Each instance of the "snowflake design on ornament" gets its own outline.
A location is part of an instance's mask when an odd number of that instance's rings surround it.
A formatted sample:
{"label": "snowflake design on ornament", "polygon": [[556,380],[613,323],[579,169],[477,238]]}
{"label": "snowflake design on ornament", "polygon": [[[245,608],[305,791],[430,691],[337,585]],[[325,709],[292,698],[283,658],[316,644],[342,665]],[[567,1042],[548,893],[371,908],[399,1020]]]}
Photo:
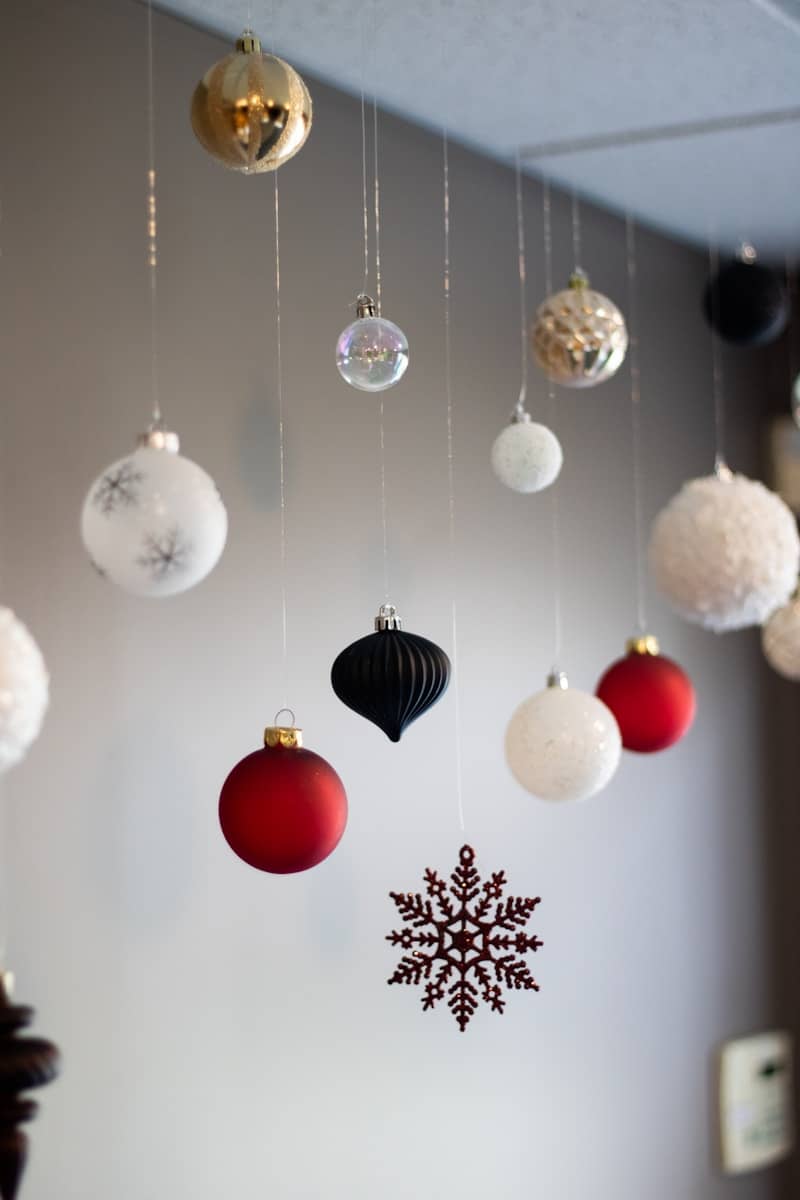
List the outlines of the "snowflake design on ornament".
{"label": "snowflake design on ornament", "polygon": [[483,883],[474,865],[475,851],[467,844],[460,850],[459,861],[448,882],[429,868],[425,870],[426,896],[419,893],[389,893],[408,927],[388,934],[386,940],[408,952],[401,958],[388,984],[424,985],[423,1012],[445,1000],[463,1033],[481,1000],[502,1015],[506,1002],[502,990],[540,990],[522,955],[543,946],[541,941],[524,930],[541,898],[502,897],[507,881],[504,871],[495,872]]}
{"label": "snowflake design on ornament", "polygon": [[137,560],[138,565],[144,568],[155,582],[161,582],[170,576],[184,571],[188,568],[192,549],[192,545],[176,525],[159,535],[146,534],[143,542],[144,550]]}
{"label": "snowflake design on ornament", "polygon": [[117,468],[106,473],[100,480],[93,494],[92,502],[104,515],[108,516],[121,509],[135,507],[139,504],[140,486],[145,476],[137,468],[130,459],[120,464]]}

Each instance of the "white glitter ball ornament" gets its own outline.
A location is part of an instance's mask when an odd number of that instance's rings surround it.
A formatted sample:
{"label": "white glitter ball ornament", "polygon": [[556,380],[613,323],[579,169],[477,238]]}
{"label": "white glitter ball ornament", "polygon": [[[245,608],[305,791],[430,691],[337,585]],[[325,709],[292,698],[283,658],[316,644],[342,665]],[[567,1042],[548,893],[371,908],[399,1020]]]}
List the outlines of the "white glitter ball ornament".
{"label": "white glitter ball ornament", "polygon": [[800,681],[800,597],[794,596],[788,603],[773,613],[762,630],[762,646],[766,659],[776,672],[790,680]]}
{"label": "white glitter ball ornament", "polygon": [[687,482],[654,520],[648,557],[656,583],[670,604],[682,617],[719,633],[761,624],[779,607],[786,602],[796,585],[800,563],[800,544],[795,518],[785,503],[763,485],[722,467],[717,474]]}
{"label": "white glitter ball ornament", "polygon": [[547,688],[526,700],[517,708],[507,728],[505,740],[506,759],[512,774],[527,791],[543,800],[558,801],[583,800],[597,793],[609,783],[618,768],[622,747],[620,731],[614,716],[604,703],[588,693],[568,687],[565,675],[552,676]]}
{"label": "white glitter ball ornament", "polygon": [[538,365],[550,379],[561,385],[574,388],[589,388],[610,379],[623,363],[628,345],[628,335],[623,315],[614,302],[604,295],[589,288],[588,279],[582,271],[576,271],[571,278],[568,288],[547,298],[538,309],[532,331],[533,354]]}
{"label": "white glitter ball ornament", "polygon": [[186,591],[204,579],[218,562],[226,542],[228,522],[226,510],[214,481],[200,466],[179,454],[177,435],[156,429],[142,436],[139,447],[131,455],[110,465],[91,486],[85,500],[82,516],[82,538],[94,568],[124,590],[142,597],[164,597]]}
{"label": "white glitter ball ornament", "polygon": [[49,701],[49,678],[42,655],[37,644],[26,627],[9,608],[0,607],[0,774],[20,761],[39,734]]}
{"label": "white glitter ball ornament", "polygon": [[529,413],[522,411],[513,415],[511,423],[503,429],[494,442],[491,453],[491,463],[495,474],[502,484],[515,491],[528,494],[540,491],[551,485],[559,475],[563,462],[563,452],[559,441],[549,428],[532,420]]}

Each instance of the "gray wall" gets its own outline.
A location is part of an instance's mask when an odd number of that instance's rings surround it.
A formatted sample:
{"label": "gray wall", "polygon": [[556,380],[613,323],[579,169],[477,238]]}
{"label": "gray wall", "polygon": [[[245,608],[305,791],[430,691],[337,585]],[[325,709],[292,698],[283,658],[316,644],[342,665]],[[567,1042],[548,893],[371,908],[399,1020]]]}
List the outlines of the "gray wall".
{"label": "gray wall", "polygon": [[[148,317],[144,252],[144,11],[125,0],[4,0],[0,67],[3,217],[0,298],[2,593],[37,633],[54,677],[46,734],[4,785],[10,960],[44,1030],[64,1047],[64,1079],[45,1096],[25,1194],[33,1200],[260,1197],[486,1195],[591,1200],[762,1200],[780,1196],[779,1171],[726,1183],[711,1168],[707,1076],[717,1040],[785,1020],[774,962],[781,937],[771,859],[764,679],[755,633],[715,638],[678,622],[653,597],[650,625],[695,678],[701,710],[685,743],[657,759],[627,758],[609,790],[581,807],[547,807],[518,790],[502,762],[502,731],[514,706],[541,685],[553,654],[549,500],[506,494],[488,470],[488,448],[516,398],[518,380],[513,179],[507,169],[452,149],[454,375],[458,530],[457,565],[467,835],[485,869],[505,868],[518,891],[540,893],[539,996],[513,995],[503,1019],[481,1012],[463,1037],[446,1014],[421,1014],[416,993],[384,986],[395,956],[382,938],[395,922],[387,891],[415,887],[426,865],[450,868],[463,838],[456,820],[453,692],[395,747],[335,701],[326,678],[336,651],[368,630],[381,594],[376,401],[339,383],[330,352],[360,282],[358,105],[316,85],[316,126],[307,148],[282,174],[291,700],[311,745],[333,762],[347,783],[352,811],[345,841],[325,866],[296,878],[260,877],[231,856],[215,824],[218,786],[282,703],[271,180],[233,177],[206,159],[188,130],[187,104],[195,80],[224,49],[218,41],[167,19],[156,19],[163,399],[188,453],[212,472],[228,503],[232,534],[221,566],[200,588],[171,602],[138,602],[105,586],[86,564],[77,532],[80,502],[97,470],[125,451],[148,417]],[[414,350],[407,381],[387,398],[387,472],[392,593],[411,629],[451,644],[441,300],[441,154],[439,141],[388,117],[382,124],[385,311],[405,327]],[[566,666],[575,685],[590,688],[634,626],[629,410],[624,377],[589,395],[560,394]],[[647,520],[687,477],[708,471],[713,457],[709,340],[697,310],[705,264],[693,252],[642,232],[640,242]],[[756,471],[763,357],[728,362],[731,461]],[[625,300],[624,229],[616,218],[584,212],[584,263],[604,290]],[[528,188],[531,300],[543,293],[540,193]],[[556,200],[556,278],[570,270],[568,203]]]}

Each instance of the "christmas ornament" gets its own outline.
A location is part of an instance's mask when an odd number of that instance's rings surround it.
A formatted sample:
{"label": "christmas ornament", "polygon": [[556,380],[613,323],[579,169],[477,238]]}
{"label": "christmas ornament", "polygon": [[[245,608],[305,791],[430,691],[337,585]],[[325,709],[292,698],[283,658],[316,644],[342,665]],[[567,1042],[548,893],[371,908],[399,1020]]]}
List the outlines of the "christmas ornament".
{"label": "christmas ornament", "polygon": [[20,761],[39,734],[49,702],[49,678],[42,655],[37,644],[25,626],[9,608],[0,607],[0,774]]}
{"label": "christmas ornament", "polygon": [[688,482],[658,515],[653,526],[649,550],[650,564],[658,587],[675,610],[686,619],[718,632],[760,624],[777,608],[786,602],[796,585],[800,563],[800,546],[795,518],[784,502],[760,483],[720,466],[716,474]]}
{"label": "christmas ornament", "polygon": [[332,853],[342,837],[347,819],[347,798],[341,779],[327,761],[317,754],[303,747],[302,731],[295,726],[276,725],[265,730],[264,747],[241,760],[228,775],[220,794],[219,817],[223,833],[231,849],[251,867],[274,874],[296,873],[316,866]]}
{"label": "christmas ornament", "polygon": [[133,454],[110,465],[91,486],[83,507],[82,530],[84,545],[96,570],[126,591],[142,597],[162,597],[186,591],[206,577],[220,559],[227,537],[227,514],[215,483],[201,467],[179,454],[178,435],[153,427],[139,439],[139,445]]}
{"label": "christmas ornament", "polygon": [[551,380],[564,386],[579,388],[592,387],[612,377],[623,363],[628,345],[628,337],[622,313],[609,298],[589,288],[588,277],[581,271],[576,271],[570,279],[568,288],[546,299],[537,312],[532,333],[533,352],[538,365]]}
{"label": "christmas ornament", "polygon": [[34,1015],[31,1008],[11,1004],[12,976],[0,974],[0,1200],[15,1200],[27,1161],[28,1138],[19,1126],[32,1120],[38,1112],[38,1104],[23,1095],[27,1091],[47,1084],[57,1077],[60,1063],[59,1052],[54,1045],[44,1039],[19,1036],[19,1031],[30,1024]]}
{"label": "christmas ornament", "polygon": [[789,602],[775,611],[765,624],[762,631],[762,646],[766,659],[776,672],[790,680],[796,681],[800,680],[800,598],[796,592]]}
{"label": "christmas ornament", "polygon": [[528,494],[540,491],[551,485],[559,475],[563,462],[563,452],[559,441],[549,428],[533,421],[529,413],[519,406],[512,415],[510,424],[503,429],[494,442],[491,453],[493,471],[502,484],[515,491]]}
{"label": "christmas ornament", "polygon": [[506,731],[505,744],[506,759],[513,775],[527,791],[544,800],[561,801],[586,799],[605,787],[616,772],[621,756],[621,735],[614,716],[604,703],[587,693],[568,687],[566,675],[559,673],[549,677],[547,688],[524,701],[514,713]]}
{"label": "christmas ornament", "polygon": [[756,261],[756,252],[752,246],[743,245],[738,258],[724,265],[708,283],[704,293],[703,304],[706,317],[713,329],[725,340],[736,345],[752,347],[766,345],[780,336],[787,324],[790,312],[789,299],[783,276]]}
{"label": "christmas ornament", "polygon": [[312,102],[304,81],[294,69],[278,57],[262,52],[261,42],[247,29],[236,43],[236,49],[211,67],[195,90],[191,110],[192,127],[200,143],[211,156],[228,168],[248,173],[259,173],[275,170],[294,156],[305,143],[312,125]]}
{"label": "christmas ornament", "polygon": [[645,753],[660,751],[678,742],[688,731],[694,719],[696,707],[696,698],[691,680],[677,664],[660,654],[657,639],[650,635],[630,639],[625,657],[614,662],[603,675],[596,690],[596,695],[613,714],[619,727],[623,746],[627,750]]}
{"label": "christmas ornament", "polygon": [[357,320],[346,327],[339,337],[336,347],[336,364],[342,378],[355,389],[371,392],[379,392],[395,385],[405,374],[409,361],[409,349],[406,337],[395,323],[376,315],[375,301],[368,296],[360,294],[357,300]]}
{"label": "christmas ornament", "polygon": [[507,1003],[502,990],[540,990],[522,956],[530,951],[536,952],[544,943],[524,930],[541,898],[502,897],[507,881],[504,871],[495,872],[483,884],[474,865],[475,851],[466,844],[460,851],[459,862],[447,882],[431,869],[425,870],[425,894],[389,893],[407,927],[390,933],[385,940],[406,951],[388,982],[419,986],[425,983],[422,1005],[425,1012],[444,999],[463,1033],[481,1000],[494,1012],[502,1014]]}
{"label": "christmas ornament", "polygon": [[449,684],[450,664],[448,656],[439,646],[423,637],[402,631],[400,618],[394,605],[382,605],[375,620],[375,632],[353,643],[338,655],[331,668],[331,683],[338,698],[351,709],[375,724],[394,742],[398,742],[406,728],[441,698]]}

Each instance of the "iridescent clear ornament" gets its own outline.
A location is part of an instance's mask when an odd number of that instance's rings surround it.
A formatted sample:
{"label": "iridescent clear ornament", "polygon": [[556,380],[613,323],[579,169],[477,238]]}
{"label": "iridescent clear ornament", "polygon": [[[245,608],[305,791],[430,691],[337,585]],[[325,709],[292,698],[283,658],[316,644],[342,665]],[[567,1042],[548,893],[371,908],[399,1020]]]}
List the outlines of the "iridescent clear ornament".
{"label": "iridescent clear ornament", "polygon": [[371,297],[362,294],[356,299],[358,318],[341,333],[336,346],[336,364],[341,376],[351,386],[362,391],[379,392],[394,386],[405,374],[409,361],[408,341],[400,328],[391,321],[376,315],[376,306]]}
{"label": "iridescent clear ornament", "polygon": [[568,288],[547,298],[538,309],[532,332],[533,353],[538,365],[550,379],[561,385],[576,388],[592,387],[612,377],[623,363],[628,345],[628,335],[623,315],[617,306],[606,296],[589,288],[589,278],[580,270],[576,270],[570,279]]}

